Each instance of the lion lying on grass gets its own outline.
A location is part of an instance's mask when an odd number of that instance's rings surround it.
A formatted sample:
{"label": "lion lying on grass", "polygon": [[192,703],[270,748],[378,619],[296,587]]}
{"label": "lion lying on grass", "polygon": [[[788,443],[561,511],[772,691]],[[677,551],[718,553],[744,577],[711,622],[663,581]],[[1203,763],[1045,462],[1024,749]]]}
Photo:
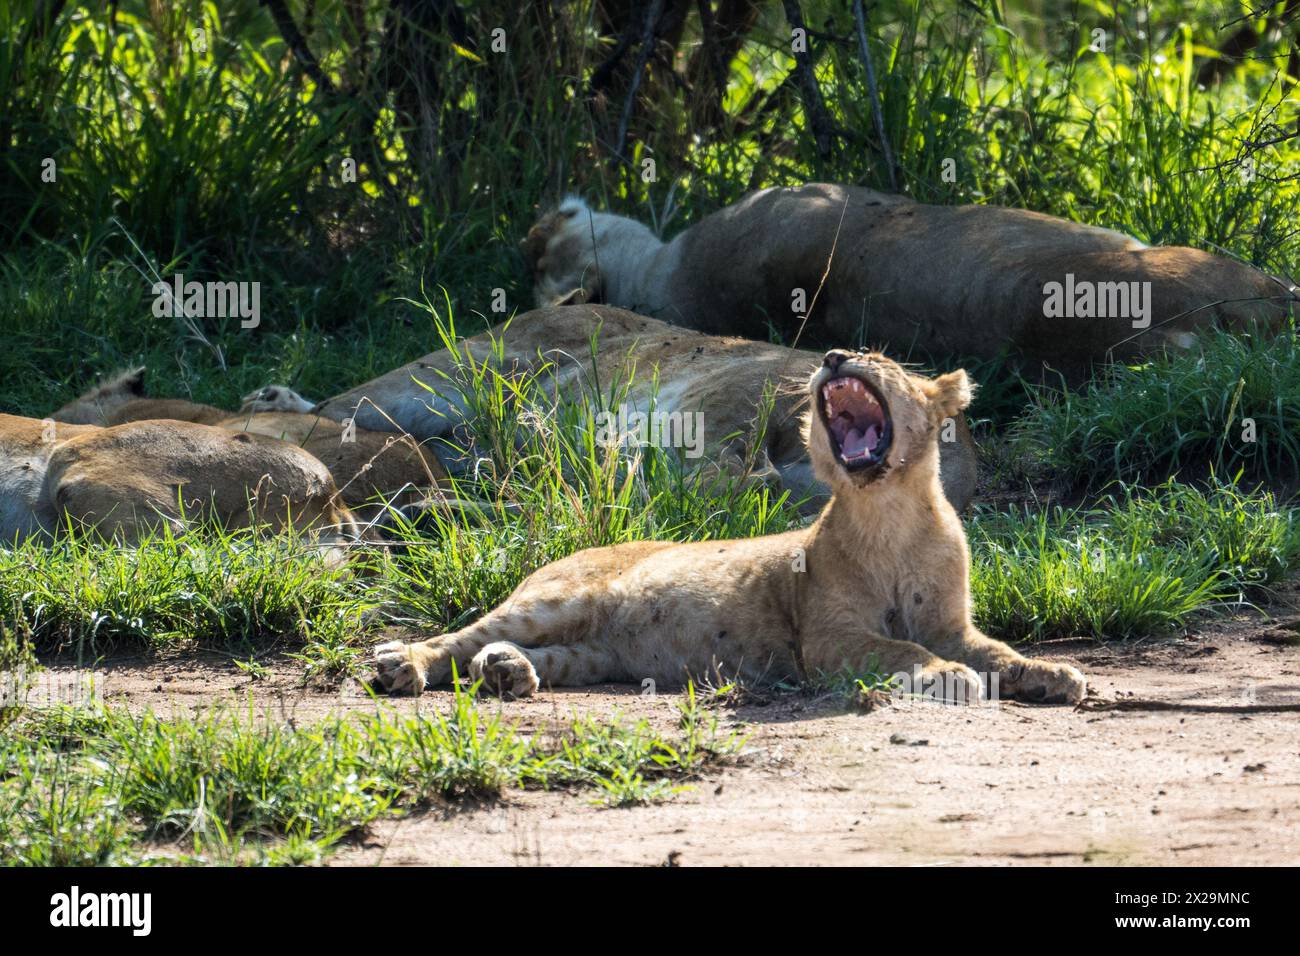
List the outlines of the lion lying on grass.
{"label": "lion lying on grass", "polygon": [[245,397],[239,413],[178,399],[147,397],[144,386],[145,368],[136,368],[106,380],[53,414],[54,421],[106,425],[162,419],[201,423],[232,431],[254,434],[295,444],[322,462],[328,469],[346,504],[364,517],[381,508],[379,500],[398,507],[423,499],[431,488],[448,477],[439,460],[410,437],[358,427],[346,430],[339,422],[311,413],[312,404],[285,386],[267,386]]}
{"label": "lion lying on grass", "polygon": [[[458,349],[436,351],[315,406],[285,385],[270,385],[246,396],[240,414],[180,400],[148,398],[144,393],[144,369],[136,369],[102,383],[53,414],[56,420],[107,424],[167,417],[266,435],[298,444],[327,464],[348,505],[356,511],[378,496],[397,506],[408,504],[447,478],[447,469],[428,443],[440,438],[443,450],[462,440],[469,416],[467,358],[516,376],[538,375],[551,394],[584,387],[608,390],[612,382],[633,380],[625,401],[632,411],[657,412],[690,429],[685,465],[762,482],[806,502],[813,513],[827,500],[828,490],[814,476],[801,435],[800,410],[806,400],[802,387],[792,387],[819,360],[815,353],[755,341],[706,335],[602,305],[537,309],[456,344]],[[960,412],[941,431],[941,468],[944,491],[960,511],[974,495],[978,456],[964,417]],[[760,404],[768,388],[773,390],[773,406],[762,435],[756,433]],[[447,465],[462,469],[473,452],[468,456],[445,455]],[[343,442],[341,421],[353,421],[352,442]],[[593,365],[591,346],[594,337],[599,345]]]}
{"label": "lion lying on grass", "polygon": [[691,543],[637,542],[579,552],[532,573],[501,606],[464,630],[412,644],[390,643],[376,647],[377,682],[392,693],[415,693],[450,680],[453,665],[502,695],[529,696],[542,685],[566,686],[618,681],[673,683],[718,673],[747,680],[803,679],[818,672],[915,673],[954,700],[979,700],[984,692],[980,674],[997,674],[1000,693],[1027,700],[1073,704],[1085,695],[1085,678],[1072,666],[1027,659],[1011,648],[982,634],[972,623],[968,577],[969,555],[962,525],[939,489],[937,434],[942,422],[969,404],[970,388],[964,370],[929,379],[909,373],[885,356],[836,350],[828,353],[808,384],[807,442],[817,475],[832,488],[832,499],[812,527],[765,538]]}
{"label": "lion lying on grass", "polygon": [[[450,439],[471,416],[464,395],[467,356],[518,375],[543,374],[542,381],[551,393],[585,387],[607,392],[611,383],[633,379],[625,403],[643,413],[654,411],[702,428],[702,446],[688,450],[685,465],[753,478],[790,491],[793,501],[808,497],[813,511],[825,502],[828,489],[816,480],[801,435],[801,409],[807,399],[800,380],[818,360],[817,354],[750,340],[705,335],[619,309],[596,306],[540,308],[458,343],[456,353],[443,348],[318,405],[317,412],[336,421],[351,418],[364,427],[381,430],[401,428],[419,440]],[[976,450],[961,412],[942,428],[941,454],[943,486],[953,506],[963,510],[973,494],[976,480]],[[762,436],[756,431],[760,402],[769,387],[775,390],[773,407]],[[593,337],[599,342],[594,364],[591,353]]]}
{"label": "lion lying on grass", "polygon": [[635,219],[591,211],[578,199],[568,199],[535,225],[521,245],[535,275],[538,305],[575,301],[608,303],[706,332],[767,339],[772,327],[790,339],[810,308],[804,341],[882,343],[895,355],[994,357],[1004,350],[1053,366],[1077,382],[1094,362],[1123,361],[1162,346],[1188,347],[1199,329],[1213,321],[1237,328],[1256,318],[1276,324],[1296,300],[1293,288],[1243,264],[1193,248],[1146,246],[1133,237],[1024,210],[978,205],[940,207],[852,186],[810,184],[802,187],[762,189],[696,223],[666,244]]}
{"label": "lion lying on grass", "polygon": [[103,536],[128,545],[165,526],[179,533],[197,521],[212,521],[231,530],[256,524],[276,531],[291,525],[326,545],[357,539],[358,529],[350,511],[342,503],[329,471],[313,455],[285,442],[184,421],[146,421],[107,427],[65,424],[0,414],[0,545],[33,536],[52,537],[71,525],[93,529]]}
{"label": "lion lying on grass", "polygon": [[[111,376],[56,411],[51,417],[60,423],[109,426],[144,420],[176,420],[215,425],[232,417],[231,411],[183,399],[150,397],[147,393],[145,383],[148,368],[141,366]],[[239,413],[285,412],[308,413],[313,407],[290,389],[275,386],[260,389],[244,398]]]}

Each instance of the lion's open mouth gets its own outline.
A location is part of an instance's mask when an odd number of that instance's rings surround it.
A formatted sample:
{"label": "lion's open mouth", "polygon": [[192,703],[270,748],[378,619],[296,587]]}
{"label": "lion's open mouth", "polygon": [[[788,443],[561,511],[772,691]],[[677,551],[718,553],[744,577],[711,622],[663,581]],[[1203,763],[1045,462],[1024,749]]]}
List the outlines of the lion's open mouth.
{"label": "lion's open mouth", "polygon": [[881,396],[871,385],[854,376],[849,375],[830,379],[821,388],[821,415],[833,447],[843,466],[851,472],[879,465],[884,461],[892,439],[892,429],[888,411]]}

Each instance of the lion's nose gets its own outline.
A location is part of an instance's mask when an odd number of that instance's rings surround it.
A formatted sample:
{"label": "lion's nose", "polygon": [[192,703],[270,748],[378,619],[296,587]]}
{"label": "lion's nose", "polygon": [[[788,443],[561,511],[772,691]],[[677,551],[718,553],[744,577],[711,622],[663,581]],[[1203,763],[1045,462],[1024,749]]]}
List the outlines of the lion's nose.
{"label": "lion's nose", "polygon": [[853,357],[851,352],[841,349],[834,349],[826,353],[824,357],[823,363],[831,372],[836,372],[845,361]]}

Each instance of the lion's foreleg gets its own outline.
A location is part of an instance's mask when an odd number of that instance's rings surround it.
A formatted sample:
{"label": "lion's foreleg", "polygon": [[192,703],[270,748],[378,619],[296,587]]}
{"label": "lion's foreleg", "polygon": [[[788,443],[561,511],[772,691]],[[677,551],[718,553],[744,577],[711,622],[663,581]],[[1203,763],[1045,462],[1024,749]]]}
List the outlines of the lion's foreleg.
{"label": "lion's foreleg", "polygon": [[859,676],[871,673],[903,679],[905,685],[914,684],[917,678],[926,685],[946,688],[944,696],[955,701],[977,703],[983,696],[982,686],[977,674],[964,663],[947,659],[916,643],[869,634],[865,640],[855,641],[847,653],[841,642],[829,646],[824,654],[806,654],[804,666],[825,673],[848,671]]}
{"label": "lion's foreleg", "polygon": [[542,686],[580,686],[623,678],[616,655],[608,649],[588,644],[526,648],[500,640],[484,646],[471,661],[469,671],[472,678],[482,681],[486,688],[502,696],[523,697],[530,695]]}
{"label": "lion's foreleg", "polygon": [[997,693],[1002,696],[1047,703],[1077,703],[1086,693],[1086,680],[1080,671],[1070,665],[1027,658],[1005,643],[990,638],[972,625],[946,641],[933,644],[935,652],[968,665],[987,679],[997,673]]}

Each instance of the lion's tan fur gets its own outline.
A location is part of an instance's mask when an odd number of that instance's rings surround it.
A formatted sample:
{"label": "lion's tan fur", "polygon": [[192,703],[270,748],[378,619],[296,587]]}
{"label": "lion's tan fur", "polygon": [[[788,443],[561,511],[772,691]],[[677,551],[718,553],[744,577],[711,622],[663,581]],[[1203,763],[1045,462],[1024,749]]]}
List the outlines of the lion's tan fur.
{"label": "lion's tan fur", "polygon": [[257,434],[290,442],[313,455],[329,469],[345,501],[355,509],[382,499],[385,504],[399,506],[423,499],[430,488],[439,486],[448,476],[439,460],[408,435],[374,431],[358,427],[348,430],[337,422],[319,415],[288,412],[260,412],[230,416],[213,424],[227,430]]}
{"label": "lion's tan fur", "polygon": [[[704,431],[704,452],[700,459],[684,463],[738,475],[750,468],[752,477],[790,490],[796,500],[810,494],[814,509],[824,502],[826,489],[815,481],[801,436],[800,412],[807,398],[801,382],[820,359],[818,354],[740,338],[706,335],[615,308],[599,306],[560,306],[535,310],[457,344],[457,355],[445,349],[425,356],[318,405],[319,413],[336,420],[351,418],[372,430],[403,430],[422,440],[446,438],[467,420],[466,406],[457,389],[464,386],[464,355],[478,363],[496,363],[499,349],[503,369],[519,375],[544,372],[541,380],[552,392],[631,379],[628,404],[647,412],[657,384],[654,408],[660,412],[701,413]],[[974,492],[976,453],[963,416],[955,416],[950,442],[942,444],[945,490],[958,508],[964,508]],[[776,398],[762,443],[757,441],[755,425],[764,390],[773,387]],[[595,337],[598,347],[593,366],[591,344]]]}
{"label": "lion's tan fur", "polygon": [[165,525],[179,532],[195,521],[214,521],[232,530],[255,524],[277,530],[291,525],[331,543],[356,536],[357,528],[350,512],[341,502],[329,471],[314,457],[289,443],[188,422],[144,421],[108,427],[66,424],[0,414],[0,542],[59,533],[70,521],[127,544]]}
{"label": "lion's tan fur", "polygon": [[[581,552],[535,572],[498,608],[462,631],[408,645],[386,644],[377,649],[378,680],[389,690],[410,693],[449,679],[453,663],[499,692],[524,696],[544,685],[579,685],[607,681],[675,683],[720,672],[750,680],[806,679],[818,672],[919,672],[923,679],[946,680],[945,696],[977,700],[988,675],[997,673],[1000,693],[1036,700],[1076,702],[1084,694],[1085,680],[1073,667],[1030,660],[980,633],[972,622],[968,576],[969,558],[963,527],[939,487],[937,435],[943,421],[969,403],[970,390],[964,371],[931,380],[910,373],[881,355],[838,352],[826,359],[877,389],[890,411],[894,438],[878,471],[852,473],[840,465],[818,415],[810,415],[807,444],[819,477],[832,488],[833,498],[812,527],[757,539],[689,543],[639,542]],[[808,387],[814,397],[832,374],[825,365],[814,372]]]}
{"label": "lion's tan fur", "polygon": [[[792,337],[802,322],[792,306],[796,289],[812,309],[803,341],[884,344],[894,356],[908,356],[915,347],[930,355],[994,356],[1005,350],[1035,362],[1044,362],[1078,380],[1095,361],[1126,360],[1156,348],[1191,345],[1196,332],[1214,321],[1235,329],[1255,320],[1276,324],[1296,300],[1289,285],[1222,256],[1184,247],[1148,247],[1130,236],[1024,210],[987,206],[934,206],[858,187],[813,183],[802,187],[763,189],[707,217],[665,244],[639,223],[568,200],[537,223],[522,244],[535,276],[538,303],[589,301],[616,305],[705,332],[767,338],[771,326]],[[1149,329],[1136,329],[1129,318],[1048,318],[1044,309],[1046,283],[1064,281],[1068,272],[1080,283],[1150,282],[1152,304]]]}
{"label": "lion's tan fur", "polygon": [[327,466],[345,502],[355,509],[382,501],[399,507],[425,497],[429,489],[447,477],[439,460],[408,436],[357,428],[346,431],[338,422],[306,411],[313,404],[285,386],[266,386],[244,397],[240,413],[178,399],[145,397],[143,367],[110,377],[50,416],[57,422],[81,421],[108,426],[151,420],[189,421],[282,440],[302,448]]}
{"label": "lion's tan fur", "polygon": [[60,423],[109,426],[151,418],[185,421],[211,424],[230,414],[218,408],[181,399],[162,399],[147,397],[145,382],[148,368],[141,366],[122,371],[106,378],[78,397],[53,413],[50,417]]}

